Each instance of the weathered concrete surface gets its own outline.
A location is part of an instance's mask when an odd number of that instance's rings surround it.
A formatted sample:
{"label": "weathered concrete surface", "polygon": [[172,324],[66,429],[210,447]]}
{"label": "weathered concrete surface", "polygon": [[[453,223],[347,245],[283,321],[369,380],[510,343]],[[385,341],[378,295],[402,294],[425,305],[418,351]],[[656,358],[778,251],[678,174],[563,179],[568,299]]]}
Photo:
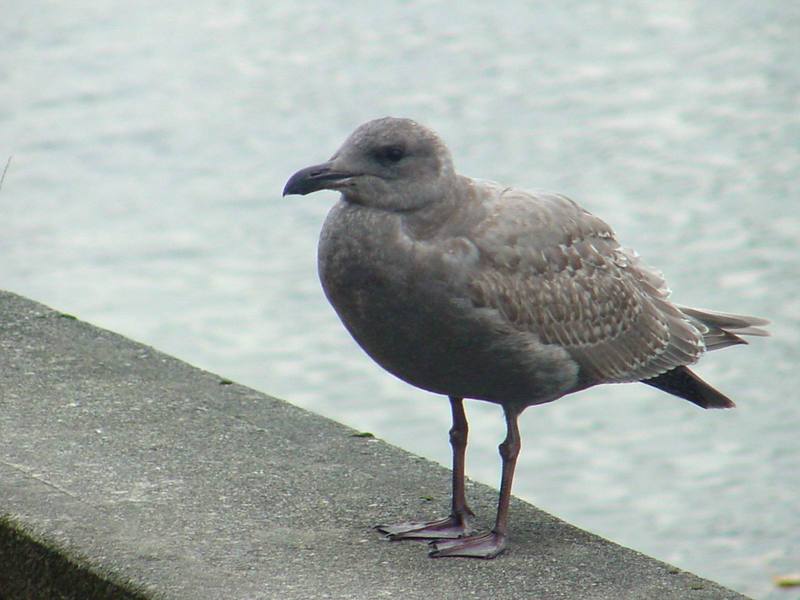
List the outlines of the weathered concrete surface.
{"label": "weathered concrete surface", "polygon": [[[371,529],[373,523],[447,513],[449,471],[375,439],[354,437],[351,429],[180,362],[155,350],[61,314],[16,295],[0,292],[0,515],[8,517],[0,523],[0,598],[79,598],[160,597],[173,599],[340,598],[534,598],[657,599],[744,598],[739,594],[578,529],[515,499],[512,505],[512,540],[508,553],[495,561],[427,558],[425,546],[417,542],[389,543]],[[496,492],[476,484],[469,491],[472,506],[486,522],[494,515]]]}

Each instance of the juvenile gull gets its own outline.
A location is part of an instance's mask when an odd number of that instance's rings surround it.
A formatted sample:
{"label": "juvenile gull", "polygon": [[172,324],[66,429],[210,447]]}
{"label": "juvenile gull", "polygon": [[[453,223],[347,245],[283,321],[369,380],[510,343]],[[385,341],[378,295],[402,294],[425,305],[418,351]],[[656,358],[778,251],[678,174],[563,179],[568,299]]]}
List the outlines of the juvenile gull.
{"label": "juvenile gull", "polygon": [[[386,370],[416,387],[449,396],[454,422],[449,436],[453,451],[452,510],[447,518],[425,523],[411,522],[377,527],[392,539],[431,539],[430,555],[493,558],[506,548],[509,498],[520,442],[517,418],[526,407],[551,401],[597,384],[641,381],[706,408],[730,408],[735,404],[688,369],[705,351],[746,343],[739,335],[766,336],[764,319],[680,307],[669,300],[669,291],[661,275],[642,263],[635,252],[621,247],[607,224],[562,195],[529,192],[456,174],[448,148],[432,131],[409,119],[383,118],[360,125],[328,162],[300,170],[289,179],[282,193],[303,195],[322,189],[339,190],[342,196],[326,218],[319,243],[318,268],[324,291],[346,328],[362,348]],[[502,405],[508,433],[500,448],[502,475],[495,527],[488,533],[474,535],[464,489],[464,461],[468,429],[462,399],[480,399]]]}

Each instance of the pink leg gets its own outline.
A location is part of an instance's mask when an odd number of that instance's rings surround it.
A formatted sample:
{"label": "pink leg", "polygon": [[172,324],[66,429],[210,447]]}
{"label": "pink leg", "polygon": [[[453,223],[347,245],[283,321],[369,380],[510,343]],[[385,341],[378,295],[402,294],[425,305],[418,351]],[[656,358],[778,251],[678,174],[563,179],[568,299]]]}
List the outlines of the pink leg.
{"label": "pink leg", "polygon": [[504,406],[507,429],[507,437],[499,447],[502,463],[502,474],[499,500],[495,526],[492,531],[488,533],[451,540],[431,541],[429,556],[434,557],[444,557],[453,556],[472,557],[489,559],[495,557],[504,551],[506,545],[508,514],[513,477],[517,459],[521,445],[517,419],[520,411],[517,407]]}
{"label": "pink leg", "polygon": [[472,530],[469,522],[473,514],[467,505],[465,493],[465,456],[468,433],[468,425],[461,398],[450,397],[452,413],[452,427],[449,432],[453,455],[452,496],[452,503],[451,514],[443,519],[427,522],[407,522],[391,525],[382,525],[375,527],[391,540],[408,539],[452,539],[462,537],[469,534]]}

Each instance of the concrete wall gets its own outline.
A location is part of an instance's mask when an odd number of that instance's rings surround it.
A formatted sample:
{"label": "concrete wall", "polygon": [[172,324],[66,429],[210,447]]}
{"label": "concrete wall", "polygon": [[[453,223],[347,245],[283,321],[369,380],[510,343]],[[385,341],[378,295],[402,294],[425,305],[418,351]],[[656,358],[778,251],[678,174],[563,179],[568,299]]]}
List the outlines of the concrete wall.
{"label": "concrete wall", "polygon": [[[356,436],[346,427],[194,367],[152,349],[9,293],[0,294],[0,598],[168,598],[172,599],[341,598],[574,598],[621,599],[744,598],[732,591],[578,529],[519,500],[512,501],[510,549],[497,560],[428,559],[423,543],[384,541],[371,527],[379,522],[446,515],[449,501],[449,471],[375,439]],[[497,492],[476,483],[468,489],[471,504],[485,526],[492,522]]]}

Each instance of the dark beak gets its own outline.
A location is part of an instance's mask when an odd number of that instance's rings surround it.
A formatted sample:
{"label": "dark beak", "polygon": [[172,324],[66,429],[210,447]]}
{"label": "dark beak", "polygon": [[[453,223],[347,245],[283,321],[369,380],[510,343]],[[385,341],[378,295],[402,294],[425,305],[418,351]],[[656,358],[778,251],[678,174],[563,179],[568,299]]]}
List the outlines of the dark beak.
{"label": "dark beak", "polygon": [[302,169],[290,177],[285,186],[283,192],[283,196],[294,194],[305,195],[323,189],[339,189],[339,183],[353,176],[354,174],[334,170],[332,166],[332,162],[328,162]]}

